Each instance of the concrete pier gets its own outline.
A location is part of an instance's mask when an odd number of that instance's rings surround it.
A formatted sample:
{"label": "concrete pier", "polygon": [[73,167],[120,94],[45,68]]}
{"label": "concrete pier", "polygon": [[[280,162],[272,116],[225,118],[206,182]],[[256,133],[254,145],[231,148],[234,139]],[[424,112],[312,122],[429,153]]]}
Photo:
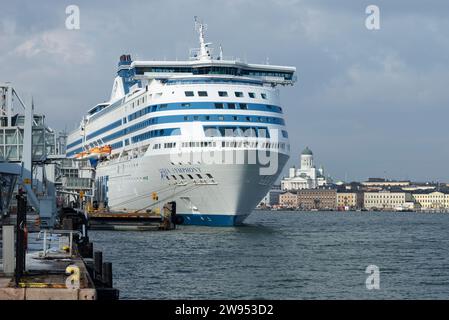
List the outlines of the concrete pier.
{"label": "concrete pier", "polygon": [[[37,252],[28,252],[26,258],[29,265],[27,272],[20,280],[18,288],[15,285],[14,277],[0,275],[0,300],[94,300],[98,299],[98,293],[82,258],[77,253],[71,257],[48,259],[40,259]],[[66,284],[67,278],[66,269],[68,265],[74,265],[79,268],[80,276],[79,288],[68,288]]]}
{"label": "concrete pier", "polygon": [[[94,257],[92,243],[86,242],[81,245],[76,243],[79,235],[79,231],[67,230],[56,230],[49,232],[33,232],[28,235],[28,245],[25,257],[25,264],[26,268],[21,277],[16,281],[14,269],[11,265],[11,257],[5,257],[5,249],[1,249],[0,256],[6,258],[0,261],[0,300],[93,300],[118,299],[119,295],[118,290],[112,287],[112,267],[111,263],[103,262],[102,258],[98,262],[98,251]],[[11,251],[11,236],[7,234],[11,232],[11,226],[6,225],[2,227],[1,248],[9,247]],[[100,269],[94,267],[100,263]]]}

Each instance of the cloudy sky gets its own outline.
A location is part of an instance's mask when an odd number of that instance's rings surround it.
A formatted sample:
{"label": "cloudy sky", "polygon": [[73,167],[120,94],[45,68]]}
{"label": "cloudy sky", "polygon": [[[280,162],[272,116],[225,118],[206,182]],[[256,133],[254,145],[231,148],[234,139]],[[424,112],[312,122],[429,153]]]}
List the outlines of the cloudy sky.
{"label": "cloudy sky", "polygon": [[[109,98],[118,58],[122,53],[131,53],[134,59],[185,59],[189,48],[197,46],[197,36],[194,31],[193,16],[198,15],[208,24],[207,39],[217,45],[222,44],[225,56],[234,56],[253,62],[295,66],[298,71],[298,81],[295,86],[282,88],[281,93],[292,145],[292,156],[289,165],[297,164],[299,152],[307,145],[314,151],[316,163],[323,164],[329,174],[339,179],[359,180],[374,176],[423,180],[449,181],[449,18],[449,3],[445,1],[379,0],[289,0],[95,1],[0,1],[0,81],[11,81],[26,100],[34,97],[37,111],[46,114],[48,124],[56,130],[73,129],[88,108]],[[372,3],[380,8],[380,30],[369,30],[365,27],[366,7]],[[66,30],[66,7],[72,3],[80,7],[80,30]]]}

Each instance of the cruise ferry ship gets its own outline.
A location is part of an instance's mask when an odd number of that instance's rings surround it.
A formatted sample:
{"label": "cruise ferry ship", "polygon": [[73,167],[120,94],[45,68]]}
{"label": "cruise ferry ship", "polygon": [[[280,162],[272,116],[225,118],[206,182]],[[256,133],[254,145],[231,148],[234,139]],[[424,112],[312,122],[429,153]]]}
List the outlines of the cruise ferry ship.
{"label": "cruise ferry ship", "polygon": [[224,57],[221,47],[216,56],[210,44],[205,41],[205,25],[195,18],[195,24],[199,37],[200,48],[190,50],[190,59],[183,61],[133,61],[130,55],[121,55],[109,102],[101,103],[90,109],[82,120],[80,127],[69,135],[67,145],[67,157],[88,158],[97,165],[94,198],[100,205],[104,204],[112,212],[144,212],[155,208],[168,201],[175,201],[182,224],[229,226],[241,224],[267,192],[278,177],[289,157],[290,148],[287,130],[280,101],[279,86],[294,85],[296,68],[263,64],[252,64]]}

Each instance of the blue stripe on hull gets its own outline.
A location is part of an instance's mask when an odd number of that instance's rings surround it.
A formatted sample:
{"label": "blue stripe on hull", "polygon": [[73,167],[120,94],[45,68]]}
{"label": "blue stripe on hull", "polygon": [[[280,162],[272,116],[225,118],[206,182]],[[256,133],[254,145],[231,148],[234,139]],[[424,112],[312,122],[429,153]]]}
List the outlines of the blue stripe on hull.
{"label": "blue stripe on hull", "polygon": [[244,220],[248,215],[226,215],[194,214],[185,214],[179,213],[176,215],[182,216],[184,219],[183,225],[193,225],[214,226],[230,226],[241,225]]}

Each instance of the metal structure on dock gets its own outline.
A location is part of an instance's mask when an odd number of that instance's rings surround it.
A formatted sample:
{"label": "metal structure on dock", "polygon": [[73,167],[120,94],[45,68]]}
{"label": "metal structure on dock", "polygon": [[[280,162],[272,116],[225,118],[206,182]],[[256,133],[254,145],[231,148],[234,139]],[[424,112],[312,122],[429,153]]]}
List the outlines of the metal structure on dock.
{"label": "metal structure on dock", "polygon": [[[0,162],[1,166],[10,165],[20,166],[21,170],[18,181],[27,192],[28,199],[44,226],[51,227],[55,224],[56,210],[56,186],[58,174],[58,164],[57,160],[63,157],[58,155],[62,150],[61,144],[57,141],[55,132],[45,124],[45,116],[41,114],[35,114],[33,100],[28,106],[24,101],[13,86],[9,83],[0,83]],[[4,186],[2,190],[2,217],[7,214],[5,205],[10,206],[10,212],[15,212],[17,204],[12,196],[16,189],[7,175],[2,175]]]}

